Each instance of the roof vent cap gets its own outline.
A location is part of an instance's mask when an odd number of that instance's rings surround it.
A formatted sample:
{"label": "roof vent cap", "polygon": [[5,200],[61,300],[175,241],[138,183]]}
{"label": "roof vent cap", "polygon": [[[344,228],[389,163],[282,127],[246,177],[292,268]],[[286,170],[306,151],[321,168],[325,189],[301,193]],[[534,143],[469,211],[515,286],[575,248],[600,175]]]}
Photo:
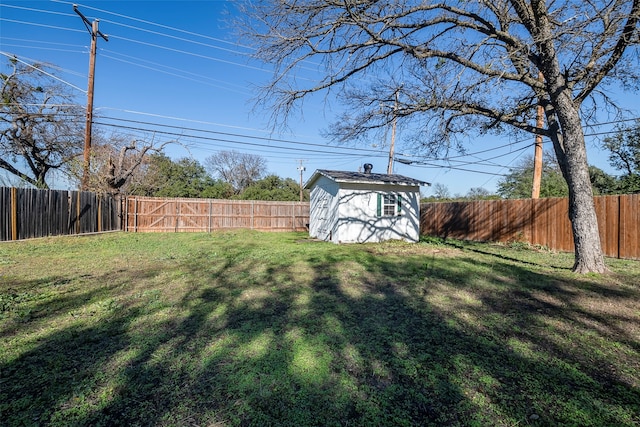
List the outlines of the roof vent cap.
{"label": "roof vent cap", "polygon": [[364,173],[366,174],[370,174],[372,170],[373,166],[371,163],[366,163],[362,166],[364,166]]}

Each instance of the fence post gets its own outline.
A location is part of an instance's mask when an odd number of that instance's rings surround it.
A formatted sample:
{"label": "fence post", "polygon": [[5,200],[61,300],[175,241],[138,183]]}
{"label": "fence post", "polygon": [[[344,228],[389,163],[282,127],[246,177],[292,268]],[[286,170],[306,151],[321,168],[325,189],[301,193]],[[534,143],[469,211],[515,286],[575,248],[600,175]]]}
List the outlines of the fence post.
{"label": "fence post", "polygon": [[616,256],[619,260],[620,258],[621,246],[621,228],[622,230],[621,223],[621,208],[622,210],[621,203],[621,195],[618,195],[617,198],[617,252]]}
{"label": "fence post", "polygon": [[121,231],[124,226],[124,231],[129,232],[128,225],[128,212],[129,200],[129,196],[125,196],[124,199],[119,198],[119,206],[120,212],[119,210],[120,225]]}
{"label": "fence post", "polygon": [[208,231],[210,234],[212,227],[212,201],[210,198],[209,203],[208,222]]}
{"label": "fence post", "polygon": [[175,223],[175,232],[178,232],[179,226],[180,207],[180,205],[179,201],[176,201],[175,214],[176,212]]}
{"label": "fence post", "polygon": [[81,229],[80,218],[81,209],[81,205],[80,190],[75,193],[77,194],[76,199],[76,234],[80,234]]}
{"label": "fence post", "polygon": [[12,187],[10,191],[11,207],[11,240],[17,240],[18,236],[17,221],[17,188]]}
{"label": "fence post", "polygon": [[137,232],[137,228],[138,216],[137,212],[138,204],[137,197],[134,197],[134,232]]}
{"label": "fence post", "polygon": [[97,210],[97,217],[98,215],[97,222],[97,231],[100,232],[102,231],[102,197],[97,195],[96,194],[97,200],[97,205],[98,203]]}

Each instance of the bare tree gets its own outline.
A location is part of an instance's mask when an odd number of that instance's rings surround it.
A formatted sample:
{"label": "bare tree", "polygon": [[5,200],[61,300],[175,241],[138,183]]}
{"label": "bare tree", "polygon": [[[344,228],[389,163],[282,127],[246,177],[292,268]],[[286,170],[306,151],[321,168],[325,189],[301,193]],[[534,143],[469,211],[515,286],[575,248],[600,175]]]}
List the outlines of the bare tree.
{"label": "bare tree", "polygon": [[615,134],[604,139],[602,146],[609,151],[609,162],[615,168],[624,172],[624,174],[629,176],[636,175],[640,175],[640,120],[636,120],[632,126],[618,126],[617,131]]}
{"label": "bare tree", "polygon": [[[138,175],[144,167],[147,157],[153,153],[160,153],[169,144],[179,142],[175,141],[166,141],[162,143],[156,143],[153,137],[146,139],[132,139],[126,135],[111,135],[107,137],[98,133],[94,133],[94,139],[91,151],[91,160],[87,190],[103,194],[118,196],[127,192],[128,187],[136,181]],[[71,179],[79,185],[83,176],[83,159],[79,157],[69,164],[68,173]]]}
{"label": "bare tree", "polygon": [[441,183],[435,183],[433,187],[434,197],[438,199],[447,199],[451,197],[450,192],[447,186]]}
{"label": "bare tree", "polygon": [[49,188],[46,177],[50,171],[61,168],[82,152],[83,109],[73,102],[73,97],[65,87],[57,83],[44,65],[27,65],[12,58],[8,63],[9,73],[0,73],[1,84],[0,113],[0,167],[37,188]]}
{"label": "bare tree", "polygon": [[[411,121],[424,148],[441,154],[462,141],[455,136],[509,130],[542,135],[550,139],[570,191],[569,213],[575,244],[575,272],[605,272],[589,176],[583,124],[593,118],[596,108],[613,105],[605,89],[612,82],[637,90],[638,78],[638,22],[640,15],[640,0],[546,1],[542,0],[440,1],[420,1],[328,0],[324,1],[266,0],[247,4],[243,29],[257,50],[254,56],[275,66],[274,78],[263,90],[259,100],[271,109],[275,125],[282,124],[308,96],[318,92],[335,91],[348,111],[329,132],[336,139],[356,140],[387,126],[394,118],[401,122]],[[534,125],[537,104],[544,106],[547,126],[540,130]],[[315,81],[304,74],[312,65],[325,74]],[[392,103],[397,92],[398,107],[381,114],[380,105]]]}
{"label": "bare tree", "polygon": [[261,156],[235,151],[221,151],[205,159],[205,167],[211,175],[231,184],[237,195],[250,185],[264,176],[266,169],[266,160]]}

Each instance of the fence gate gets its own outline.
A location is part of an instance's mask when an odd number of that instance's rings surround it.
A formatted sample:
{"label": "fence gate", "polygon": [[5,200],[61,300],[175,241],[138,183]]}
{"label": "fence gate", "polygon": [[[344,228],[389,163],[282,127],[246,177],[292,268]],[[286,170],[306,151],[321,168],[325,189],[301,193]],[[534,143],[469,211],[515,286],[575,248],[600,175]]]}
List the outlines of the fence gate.
{"label": "fence gate", "polygon": [[208,232],[220,229],[236,229],[241,228],[265,231],[306,231],[309,218],[309,202],[301,202],[242,201],[238,200],[167,198],[144,197],[130,196],[125,201],[125,230],[135,232]]}

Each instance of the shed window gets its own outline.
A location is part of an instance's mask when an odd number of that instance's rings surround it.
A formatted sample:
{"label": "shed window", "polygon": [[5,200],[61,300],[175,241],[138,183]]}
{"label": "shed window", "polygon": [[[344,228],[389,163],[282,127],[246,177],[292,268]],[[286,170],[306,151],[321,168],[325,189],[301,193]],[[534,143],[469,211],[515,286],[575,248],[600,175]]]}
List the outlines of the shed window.
{"label": "shed window", "polygon": [[400,215],[402,211],[402,198],[400,195],[392,194],[378,194],[378,201],[377,216],[393,216]]}
{"label": "shed window", "polygon": [[384,195],[383,198],[383,215],[386,216],[391,216],[395,215],[396,209],[396,196],[391,194],[389,195]]}

